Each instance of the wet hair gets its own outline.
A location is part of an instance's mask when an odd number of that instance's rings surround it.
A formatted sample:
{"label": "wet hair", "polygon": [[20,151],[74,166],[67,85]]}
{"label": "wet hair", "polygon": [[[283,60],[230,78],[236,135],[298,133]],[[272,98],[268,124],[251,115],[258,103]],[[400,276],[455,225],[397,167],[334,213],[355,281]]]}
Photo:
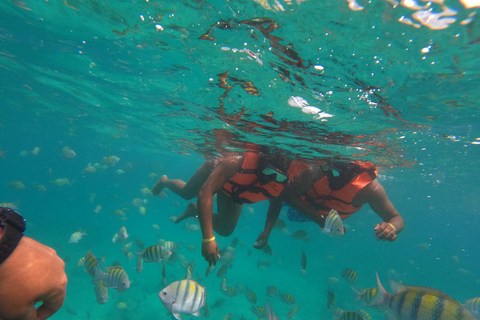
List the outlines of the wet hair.
{"label": "wet hair", "polygon": [[274,167],[284,172],[287,172],[292,162],[292,159],[291,159],[287,156],[279,152],[262,152],[259,160],[258,167],[261,172],[269,163],[272,167]]}

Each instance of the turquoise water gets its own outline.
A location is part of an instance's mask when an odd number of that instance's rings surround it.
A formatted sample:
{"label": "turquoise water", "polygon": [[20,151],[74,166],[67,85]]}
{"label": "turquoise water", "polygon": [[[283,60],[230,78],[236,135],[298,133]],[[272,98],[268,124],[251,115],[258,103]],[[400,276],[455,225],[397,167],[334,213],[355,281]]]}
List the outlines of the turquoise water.
{"label": "turquoise water", "polygon": [[[227,297],[220,292],[220,279],[214,275],[204,278],[206,264],[200,254],[201,232],[186,232],[182,224],[174,225],[168,217],[181,214],[188,203],[166,189],[167,198],[156,198],[140,193],[142,188],[151,188],[161,174],[187,181],[208,154],[217,153],[214,133],[221,129],[230,131],[236,141],[279,147],[297,157],[316,158],[334,155],[373,161],[380,166],[380,181],[405,221],[405,229],[394,244],[375,241],[373,228],[380,220],[367,206],[344,222],[349,232],[339,240],[320,234],[316,224],[291,222],[282,214],[290,233],[301,229],[309,232],[311,242],[295,241],[282,231],[274,230],[269,241],[275,253],[271,257],[251,247],[263,228],[268,203],[264,202],[245,207],[235,233],[228,238],[216,237],[220,247],[229,245],[236,234],[245,246],[238,245],[236,259],[226,275],[230,286],[245,286],[257,293],[257,305],[265,306],[267,286],[275,285],[279,291],[292,294],[301,306],[294,319],[333,319],[326,305],[327,279],[334,276],[335,306],[353,310],[360,306],[340,272],[347,267],[357,272],[360,288],[374,287],[376,269],[385,284],[389,276],[406,284],[436,287],[461,302],[480,295],[478,242],[480,193],[478,161],[480,154],[480,132],[477,108],[480,97],[480,25],[475,8],[466,9],[460,2],[430,3],[431,13],[445,13],[435,25],[431,19],[419,22],[422,9],[383,1],[357,2],[364,10],[351,10],[346,1],[178,1],[12,1],[0,3],[0,135],[1,167],[0,202],[14,202],[27,220],[27,235],[53,247],[65,261],[69,284],[64,307],[51,319],[171,319],[157,297],[162,287],[160,265],[146,264],[142,274],[135,273],[135,261],[128,262],[111,239],[121,226],[126,226],[131,240],[139,238],[147,245],[154,245],[159,237],[182,244],[178,250],[189,261],[195,261],[195,278],[206,287],[211,319],[222,319],[231,312],[235,319],[256,319],[245,296]],[[116,295],[110,290],[108,303],[98,306],[89,276],[76,263],[89,249],[98,257],[106,256],[105,266],[119,260],[133,283],[126,292]],[[87,175],[82,170],[113,154],[121,159],[116,165]],[[184,278],[185,268],[178,262],[166,265],[168,283]],[[268,299],[281,320],[292,309],[277,297]],[[130,203],[136,198],[147,199],[144,216]],[[300,256],[303,249],[308,260],[306,277],[300,275]],[[87,233],[77,244],[67,242],[71,234],[82,229]],[[60,157],[65,146],[77,153],[73,160]],[[264,270],[257,268],[257,260],[268,259],[272,265]],[[50,182],[65,177],[71,183],[60,188]],[[117,208],[126,211],[126,221],[112,215]],[[10,184],[20,180],[26,188],[18,190]],[[211,308],[218,299],[226,299],[222,307]],[[383,319],[383,315],[369,310],[373,319]],[[128,306],[122,311],[115,307],[121,301]],[[185,244],[197,246],[194,252],[187,250]],[[46,192],[40,193],[38,185],[45,185]],[[250,58],[244,47],[255,53]],[[410,18],[415,26],[403,23]],[[151,227],[158,223],[160,233]],[[99,204],[103,210],[94,213]]]}

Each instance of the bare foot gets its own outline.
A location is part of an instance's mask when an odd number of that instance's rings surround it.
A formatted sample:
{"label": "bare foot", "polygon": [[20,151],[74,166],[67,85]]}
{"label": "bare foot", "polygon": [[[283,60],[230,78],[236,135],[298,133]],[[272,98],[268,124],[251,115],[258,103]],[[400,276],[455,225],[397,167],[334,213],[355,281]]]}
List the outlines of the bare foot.
{"label": "bare foot", "polygon": [[158,196],[160,194],[162,190],[165,186],[165,181],[169,179],[168,178],[166,175],[164,175],[160,177],[160,178],[157,182],[152,189],[152,193],[154,196]]}
{"label": "bare foot", "polygon": [[191,202],[190,202],[187,207],[185,211],[179,216],[176,218],[175,223],[178,223],[190,217],[195,217],[197,214],[197,207],[195,203]]}

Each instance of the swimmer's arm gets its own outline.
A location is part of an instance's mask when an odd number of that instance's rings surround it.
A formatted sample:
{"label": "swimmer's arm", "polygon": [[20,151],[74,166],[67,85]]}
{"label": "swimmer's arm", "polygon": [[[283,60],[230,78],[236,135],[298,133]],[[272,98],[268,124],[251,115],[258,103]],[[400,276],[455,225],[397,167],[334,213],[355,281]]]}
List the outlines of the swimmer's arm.
{"label": "swimmer's arm", "polygon": [[364,195],[363,196],[362,202],[368,202],[372,210],[385,222],[393,225],[395,229],[396,234],[400,233],[404,228],[404,221],[391,202],[388,197],[385,190],[381,184],[376,180],[373,181],[358,193],[361,192],[360,196]]}
{"label": "swimmer's arm", "polygon": [[279,198],[275,198],[270,200],[269,208],[268,208],[264,231],[266,234],[270,234],[281,211],[282,205],[283,200]]}
{"label": "swimmer's arm", "polygon": [[220,191],[221,189],[230,178],[234,176],[243,163],[244,155],[236,155],[224,159],[212,172],[207,180],[199,191],[197,202],[198,216],[202,231],[203,239],[209,239],[213,237],[213,226],[212,222],[213,206],[213,195]]}

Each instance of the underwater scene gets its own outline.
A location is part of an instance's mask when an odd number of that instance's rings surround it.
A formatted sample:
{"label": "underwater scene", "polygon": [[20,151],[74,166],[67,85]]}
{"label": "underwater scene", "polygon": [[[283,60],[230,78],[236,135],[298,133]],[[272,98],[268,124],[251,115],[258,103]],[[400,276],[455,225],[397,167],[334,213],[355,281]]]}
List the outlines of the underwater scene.
{"label": "underwater scene", "polygon": [[[476,0],[228,0],[3,0],[0,7],[0,204],[14,209],[26,219],[26,235],[54,249],[64,261],[68,281],[66,298],[62,308],[50,319],[230,319],[234,320],[315,319],[353,320],[408,319],[480,319],[480,122],[478,108],[480,97],[480,2]],[[222,213],[239,220],[230,231],[210,234],[190,209],[207,205],[195,196],[182,197],[170,187],[153,188],[166,177],[187,182],[201,167],[212,165],[198,188],[208,189],[207,181],[228,164],[230,155],[258,154],[259,150],[270,154],[264,162],[258,161],[251,174],[271,179],[258,185],[264,194],[272,183],[307,203],[298,188],[307,190],[307,183],[288,188],[296,181],[293,172],[276,168],[275,162],[308,163],[311,169],[335,162],[361,164],[366,182],[384,187],[400,225],[381,216],[379,206],[365,200],[361,209],[347,201],[355,214],[343,215],[339,208],[322,213],[320,226],[275,197],[281,193],[233,205]],[[214,200],[234,199],[232,176],[242,174],[246,161],[228,176],[230,189],[220,183],[206,199],[213,202],[213,213],[226,209]],[[279,209],[266,245],[254,247],[265,228],[269,207]],[[216,243],[219,251],[212,256],[217,266],[210,268],[201,249]],[[343,172],[331,166],[318,171],[333,179]],[[389,232],[391,241],[377,241],[379,226]],[[364,169],[364,164],[374,165],[376,170]]]}

